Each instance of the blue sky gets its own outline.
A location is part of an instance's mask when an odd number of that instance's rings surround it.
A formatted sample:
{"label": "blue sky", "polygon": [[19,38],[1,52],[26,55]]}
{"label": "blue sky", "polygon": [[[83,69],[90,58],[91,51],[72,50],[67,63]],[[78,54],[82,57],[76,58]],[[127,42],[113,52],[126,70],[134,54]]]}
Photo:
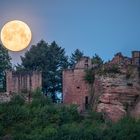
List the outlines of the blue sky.
{"label": "blue sky", "polygon": [[[10,20],[17,19],[21,20],[25,22],[29,25],[31,29],[33,34],[33,38],[31,44],[35,44],[42,39],[50,43],[54,40],[62,47],[65,48],[67,54],[69,55],[77,48],[83,51],[86,55],[91,56],[96,53],[100,55],[106,61],[112,58],[115,53],[121,51],[124,55],[131,56],[131,50],[140,50],[140,0],[0,0],[0,30],[5,23]],[[14,63],[19,62],[20,55],[24,54],[25,50],[17,53],[10,52]]]}

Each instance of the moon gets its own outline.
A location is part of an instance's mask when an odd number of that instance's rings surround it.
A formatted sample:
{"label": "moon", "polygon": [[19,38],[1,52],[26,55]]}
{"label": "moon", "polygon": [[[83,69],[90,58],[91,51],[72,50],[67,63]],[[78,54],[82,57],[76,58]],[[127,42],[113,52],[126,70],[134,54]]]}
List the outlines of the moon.
{"label": "moon", "polygon": [[1,31],[1,41],[5,48],[6,48],[11,51],[16,51],[14,52],[20,51],[28,47],[29,44],[31,40],[32,36],[31,30],[30,29],[28,25],[22,21],[16,20],[12,20],[14,21],[7,22],[3,27]]}

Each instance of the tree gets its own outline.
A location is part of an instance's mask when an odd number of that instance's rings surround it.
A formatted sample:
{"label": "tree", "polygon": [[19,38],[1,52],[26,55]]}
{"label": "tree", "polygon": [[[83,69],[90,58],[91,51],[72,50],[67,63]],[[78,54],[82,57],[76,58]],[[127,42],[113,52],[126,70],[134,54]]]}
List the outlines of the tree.
{"label": "tree", "polygon": [[83,57],[84,53],[82,52],[78,49],[77,48],[74,52],[74,53],[71,54],[69,65],[70,65],[70,68],[73,68],[76,63]]}
{"label": "tree", "polygon": [[11,65],[10,61],[11,59],[8,53],[8,49],[7,51],[0,43],[0,91],[4,91],[6,87],[6,82],[4,76],[5,78],[5,70],[7,70],[11,68]]}
{"label": "tree", "polygon": [[11,62],[10,61],[11,59],[8,53],[8,49],[7,51],[0,43],[0,72],[4,72],[6,69],[10,69],[11,67]]}
{"label": "tree", "polygon": [[26,70],[38,70],[42,72],[42,77],[43,89],[46,94],[51,94],[53,101],[55,102],[57,92],[62,92],[62,70],[68,67],[68,58],[65,54],[65,50],[57,45],[55,41],[53,42],[49,45],[44,41],[40,41],[37,45],[33,45],[30,50],[26,52],[24,57],[21,57],[22,62],[21,67],[22,67]]}
{"label": "tree", "polygon": [[102,59],[99,55],[95,54],[92,58],[92,63],[99,66],[103,64],[103,60]]}

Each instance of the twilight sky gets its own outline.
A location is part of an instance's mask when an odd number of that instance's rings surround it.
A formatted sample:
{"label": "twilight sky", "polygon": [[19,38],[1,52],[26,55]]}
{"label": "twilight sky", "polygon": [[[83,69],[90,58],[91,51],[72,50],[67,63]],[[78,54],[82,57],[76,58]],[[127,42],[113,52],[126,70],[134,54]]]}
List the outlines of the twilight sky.
{"label": "twilight sky", "polygon": [[[55,40],[59,46],[65,48],[67,54],[69,55],[77,48],[83,51],[85,55],[91,56],[96,53],[100,55],[104,60],[108,60],[112,58],[115,53],[121,51],[125,55],[130,56],[132,50],[140,50],[140,0],[0,0],[0,30],[5,23],[11,20],[17,19],[26,22],[30,27],[32,31],[33,37],[31,44],[35,44],[42,39],[50,43]],[[13,63],[16,63],[20,61],[20,57],[19,56],[25,52],[25,50],[21,52],[10,52],[13,59]]]}

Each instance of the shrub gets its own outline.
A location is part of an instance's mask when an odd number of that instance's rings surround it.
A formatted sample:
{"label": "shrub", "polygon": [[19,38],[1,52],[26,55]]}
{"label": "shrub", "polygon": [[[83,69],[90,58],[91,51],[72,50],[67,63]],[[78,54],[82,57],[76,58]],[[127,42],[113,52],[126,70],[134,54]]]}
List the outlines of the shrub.
{"label": "shrub", "polygon": [[105,75],[107,73],[112,73],[116,74],[117,73],[121,73],[119,68],[118,65],[114,65],[116,64],[112,65],[108,65],[104,67],[104,71]]}
{"label": "shrub", "polygon": [[19,95],[16,95],[12,97],[10,103],[12,105],[23,105],[25,102],[25,100],[23,96]]}
{"label": "shrub", "polygon": [[19,97],[14,97],[10,103],[6,103],[0,104],[0,139],[10,138],[10,140],[59,140],[57,139],[64,140],[107,140],[139,140],[140,136],[140,120],[136,120],[131,118],[125,118],[121,120],[117,123],[105,123],[101,113],[89,112],[87,116],[81,117],[77,111],[77,106],[73,105],[69,106],[60,105],[56,104],[50,104],[46,101],[42,102],[44,96],[33,96],[37,101],[35,105],[31,103],[32,104],[26,104],[21,102]]}
{"label": "shrub", "polygon": [[95,73],[93,69],[86,69],[85,72],[84,80],[89,84],[93,84],[95,79]]}
{"label": "shrub", "polygon": [[44,128],[42,134],[42,135],[44,138],[44,140],[47,139],[51,140],[57,137],[58,131],[56,127],[52,126],[48,126]]}
{"label": "shrub", "polygon": [[135,119],[130,118],[126,117],[128,118],[123,118],[122,120],[117,123],[112,125],[111,128],[110,128],[106,131],[107,133],[106,132],[105,140],[126,140],[124,139],[129,140],[139,140],[140,136],[140,121],[136,121]]}
{"label": "shrub", "polygon": [[0,136],[2,136],[4,132],[4,129],[2,125],[0,123]]}
{"label": "shrub", "polygon": [[58,132],[59,138],[61,138],[63,140],[68,140],[66,139],[71,140],[102,140],[102,131],[99,129],[100,128],[94,125],[92,125],[92,123],[86,126],[81,123],[78,123],[75,122],[71,123],[62,125],[60,131]]}
{"label": "shrub", "polygon": [[102,113],[101,113],[90,111],[88,117],[87,115],[87,119],[91,119],[89,120],[94,121],[92,120],[97,121],[103,123],[104,121],[104,119]]}
{"label": "shrub", "polygon": [[60,119],[60,123],[61,125],[65,123],[69,123],[75,121],[79,121],[81,117],[80,116],[77,110],[77,106],[73,105],[69,106],[62,106],[60,109],[59,113]]}
{"label": "shrub", "polygon": [[44,95],[43,94],[42,92],[39,88],[35,90],[32,94],[33,99],[31,105],[32,107],[39,106],[51,105],[52,103],[51,99],[48,97]]}
{"label": "shrub", "polygon": [[1,125],[2,123],[4,127],[5,125],[5,127],[13,125],[15,123],[23,121],[27,119],[28,117],[28,112],[25,107],[23,107],[16,105],[12,105],[14,106],[9,106],[6,111],[6,112],[3,113],[1,117]]}

